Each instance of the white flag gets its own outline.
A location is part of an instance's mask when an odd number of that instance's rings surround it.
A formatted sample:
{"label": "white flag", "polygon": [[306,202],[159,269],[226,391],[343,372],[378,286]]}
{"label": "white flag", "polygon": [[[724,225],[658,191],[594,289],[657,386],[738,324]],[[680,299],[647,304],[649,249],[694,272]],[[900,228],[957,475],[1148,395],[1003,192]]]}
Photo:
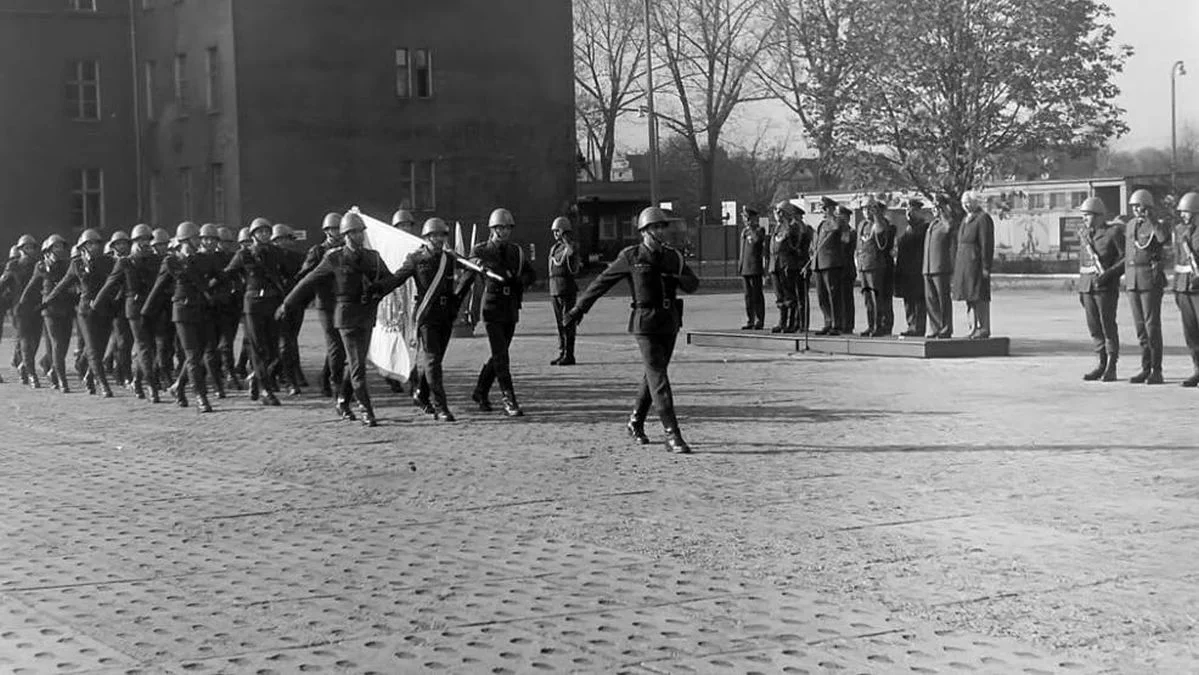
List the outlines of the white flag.
{"label": "white flag", "polygon": [[[380,302],[368,352],[368,358],[384,375],[407,383],[413,363],[416,344],[416,327],[414,319],[416,307],[414,282],[410,280]],[[378,251],[386,266],[393,272],[400,267],[409,255],[425,244],[424,240],[358,211],[366,226],[366,247]]]}

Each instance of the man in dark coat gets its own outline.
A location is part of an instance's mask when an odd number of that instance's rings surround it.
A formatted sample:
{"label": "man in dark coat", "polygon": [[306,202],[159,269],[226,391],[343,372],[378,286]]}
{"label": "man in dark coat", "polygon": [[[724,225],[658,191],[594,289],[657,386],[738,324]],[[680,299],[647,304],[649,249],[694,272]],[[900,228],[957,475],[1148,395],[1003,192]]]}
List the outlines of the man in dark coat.
{"label": "man in dark coat", "polygon": [[952,279],[953,298],[966,303],[968,312],[972,318],[972,330],[968,337],[972,339],[985,339],[991,336],[990,310],[991,294],[990,278],[994,255],[994,224],[990,215],[983,209],[982,198],[979,193],[971,191],[962,195],[961,203],[966,215],[958,233],[957,250]]}
{"label": "man in dark coat", "polygon": [[766,235],[758,220],[758,211],[747,206],[742,209],[744,227],[741,233],[738,266],[738,273],[743,279],[744,301],[747,320],[742,330],[761,329],[764,325],[765,301],[763,284],[765,244]]}
{"label": "man in dark coat", "polygon": [[1094,349],[1099,358],[1098,367],[1082,376],[1085,381],[1101,380],[1108,382],[1115,380],[1119,349],[1119,335],[1116,317],[1119,295],[1119,279],[1124,270],[1125,236],[1122,224],[1118,222],[1105,223],[1106,207],[1098,197],[1089,197],[1081,204],[1079,210],[1083,214],[1084,222],[1079,234],[1081,246],[1078,289]]}
{"label": "man in dark coat", "polygon": [[926,310],[924,281],[922,270],[924,244],[929,225],[922,212],[923,202],[913,197],[905,203],[906,227],[897,234],[894,286],[895,294],[903,300],[907,329],[900,334],[909,337],[924,337],[926,328]]}
{"label": "man in dark coat", "polygon": [[927,338],[947,339],[952,337],[954,329],[953,310],[951,299],[951,279],[956,255],[958,222],[953,210],[953,205],[948,195],[942,193],[935,196],[936,215],[929,227],[925,237],[921,270],[924,282],[925,300],[928,317],[928,327]]}

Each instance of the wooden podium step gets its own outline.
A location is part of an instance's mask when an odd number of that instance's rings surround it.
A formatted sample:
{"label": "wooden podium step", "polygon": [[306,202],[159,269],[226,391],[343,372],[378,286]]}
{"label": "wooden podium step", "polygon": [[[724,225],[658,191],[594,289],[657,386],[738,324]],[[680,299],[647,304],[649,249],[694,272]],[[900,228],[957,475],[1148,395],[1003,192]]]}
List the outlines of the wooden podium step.
{"label": "wooden podium step", "polygon": [[687,343],[699,347],[738,349],[752,349],[787,352],[809,352],[866,356],[913,358],[975,358],[1008,356],[1010,352],[1010,340],[1006,336],[975,340],[965,338],[935,339],[900,337],[821,336],[809,334],[773,334],[766,331],[738,330],[722,331],[694,330],[687,332]]}

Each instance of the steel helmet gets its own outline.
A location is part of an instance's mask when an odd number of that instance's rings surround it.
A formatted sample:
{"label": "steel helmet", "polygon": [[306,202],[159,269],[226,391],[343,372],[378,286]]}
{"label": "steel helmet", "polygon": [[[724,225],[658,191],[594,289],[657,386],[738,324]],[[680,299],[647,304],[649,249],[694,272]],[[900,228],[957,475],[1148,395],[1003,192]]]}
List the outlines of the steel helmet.
{"label": "steel helmet", "polygon": [[328,212],[323,219],[321,229],[324,231],[335,230],[339,230],[340,226],[340,222],[342,218],[341,214],[334,212]]}
{"label": "steel helmet", "polygon": [[1078,209],[1080,212],[1097,214],[1102,215],[1106,215],[1106,207],[1103,201],[1097,197],[1092,196],[1084,200]]}
{"label": "steel helmet", "polygon": [[1178,204],[1177,209],[1180,212],[1199,213],[1199,192],[1192,191],[1183,195]]}
{"label": "steel helmet", "polygon": [[37,240],[33,236],[28,234],[25,234],[20,237],[18,241],[17,246],[19,248],[29,245],[37,246],[38,244]]}
{"label": "steel helmet", "polygon": [[76,245],[81,246],[86,243],[93,242],[102,242],[104,241],[101,235],[94,229],[89,228],[82,232]]}
{"label": "steel helmet", "polygon": [[262,229],[271,229],[272,225],[270,221],[265,218],[259,217],[253,220],[250,225],[249,228],[251,235]]}
{"label": "steel helmet", "polygon": [[219,239],[219,230],[217,225],[213,223],[207,223],[199,228],[199,237],[206,238]]}
{"label": "steel helmet", "polygon": [[169,243],[171,238],[168,231],[162,228],[155,228],[152,233],[153,237],[152,242],[153,245],[160,245]]}
{"label": "steel helmet", "polygon": [[190,239],[193,239],[200,235],[200,229],[193,223],[189,221],[184,221],[178,225],[176,230],[175,239],[179,242]]}
{"label": "steel helmet", "polygon": [[1153,196],[1147,189],[1139,189],[1134,191],[1130,198],[1129,203],[1133,205],[1142,205],[1148,207],[1152,207],[1156,204]]}
{"label": "steel helmet", "polygon": [[51,234],[42,242],[41,249],[43,252],[47,251],[54,246],[58,244],[66,245],[67,243],[65,239],[61,235],[55,234]]}
{"label": "steel helmet", "polygon": [[[16,245],[10,246],[9,257],[10,260],[16,259],[20,257],[20,247]],[[43,250],[45,250],[45,243],[43,243]]]}
{"label": "steel helmet", "polygon": [[398,209],[393,215],[391,221],[392,226],[398,226],[402,224],[415,224],[415,220],[412,214],[407,209]]}
{"label": "steel helmet", "polygon": [[422,236],[427,236],[434,233],[449,234],[450,230],[447,224],[442,218],[433,217],[426,220],[421,231]]}
{"label": "steel helmet", "polygon": [[553,222],[551,226],[551,231],[560,232],[571,232],[573,228],[570,220],[563,216],[558,216]]}
{"label": "steel helmet", "polygon": [[222,225],[218,227],[219,239],[223,242],[234,242],[235,240],[233,232],[229,227]]}
{"label": "steel helmet", "polygon": [[283,239],[291,239],[293,235],[292,229],[287,225],[282,223],[278,223],[273,226],[271,240],[273,241]]}
{"label": "steel helmet", "polygon": [[506,226],[513,227],[515,224],[514,219],[510,211],[504,208],[497,208],[491,212],[489,219],[488,227],[493,228],[499,226]]}
{"label": "steel helmet", "polygon": [[339,230],[343,235],[354,231],[361,231],[366,229],[365,224],[360,215],[354,212],[348,212],[341,219]]}
{"label": "steel helmet", "polygon": [[122,230],[118,230],[113,232],[109,240],[109,244],[121,241],[130,241],[130,237],[129,234]]}
{"label": "steel helmet", "polygon": [[134,240],[149,239],[153,239],[153,233],[150,227],[145,224],[138,224],[133,228],[131,238]]}
{"label": "steel helmet", "polygon": [[247,243],[252,242],[252,238],[250,230],[247,226],[246,228],[241,228],[238,235],[238,243]]}
{"label": "steel helmet", "polygon": [[671,219],[667,215],[661,208],[652,206],[644,209],[640,213],[638,219],[638,230],[642,230],[653,224],[669,223]]}
{"label": "steel helmet", "polygon": [[113,254],[114,250],[111,241],[105,243],[103,250],[103,254],[109,255]]}

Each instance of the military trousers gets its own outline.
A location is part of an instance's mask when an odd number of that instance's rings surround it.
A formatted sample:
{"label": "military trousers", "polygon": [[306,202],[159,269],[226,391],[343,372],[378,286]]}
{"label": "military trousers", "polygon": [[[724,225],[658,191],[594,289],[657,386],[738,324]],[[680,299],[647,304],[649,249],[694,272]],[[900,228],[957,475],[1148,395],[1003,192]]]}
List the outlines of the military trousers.
{"label": "military trousers", "polygon": [[926,328],[926,320],[927,306],[923,295],[907,297],[903,298],[906,325],[908,333],[918,336],[924,336]]}
{"label": "military trousers", "polygon": [[1119,357],[1120,345],[1117,318],[1117,311],[1119,296],[1118,290],[1080,293],[1080,301],[1083,307],[1094,352],[1113,357]]}
{"label": "military trousers", "polygon": [[126,382],[132,380],[132,364],[133,336],[131,327],[128,320],[123,313],[114,316],[107,352],[105,356],[106,364],[111,363],[113,371],[119,381]]}
{"label": "military trousers", "polygon": [[104,355],[113,327],[112,315],[94,309],[80,315],[80,324],[84,341],[84,351],[91,378],[103,387],[108,387],[108,374],[104,364]]}
{"label": "military trousers", "polygon": [[516,326],[516,322],[485,322],[484,324],[488,339],[491,356],[481,369],[475,391],[485,397],[489,392],[493,383],[498,381],[501,392],[514,393],[514,386],[510,369],[509,348],[514,335]]}
{"label": "military trousers", "polygon": [[1131,308],[1135,331],[1142,353],[1142,367],[1146,370],[1160,370],[1162,366],[1163,342],[1161,323],[1161,306],[1164,293],[1163,289],[1153,289],[1146,291],[1128,291],[1128,297]]}
{"label": "military trousers", "polygon": [[70,340],[73,327],[75,323],[73,313],[66,314],[49,314],[44,316],[44,324],[46,332],[50,339],[50,355],[51,369],[58,380],[60,386],[67,386],[66,357],[70,347]]}
{"label": "military trousers", "polygon": [[978,300],[976,301],[967,301],[966,305],[971,324],[971,337],[980,336],[989,337],[991,332],[990,311],[991,302],[988,300]]}
{"label": "military trousers", "polygon": [[[1186,293],[1175,293],[1175,300],[1180,314],[1185,341],[1193,359],[1199,359],[1199,292],[1190,292]],[[1195,364],[1199,368],[1199,360]]]}
{"label": "military trousers", "polygon": [[[762,274],[753,274],[751,275],[742,275],[744,301],[747,324],[761,327],[765,323],[765,306],[764,283]],[[778,291],[776,286],[776,296]]]}
{"label": "military trousers", "polygon": [[17,321],[17,346],[14,358],[17,362],[17,367],[30,375],[36,374],[36,356],[42,337],[43,323],[36,314],[22,314]]}
{"label": "military trousers", "polygon": [[210,322],[175,322],[177,336],[185,358],[176,386],[179,392],[183,392],[189,380],[196,396],[207,396],[205,360],[211,351],[212,340],[215,333]]}
{"label": "military trousers", "polygon": [[328,378],[332,391],[337,392],[341,391],[346,360],[346,351],[340,333],[334,325],[334,314],[333,310],[318,309],[317,315],[325,341],[326,351],[326,367],[328,371]]}
{"label": "military trousers", "polygon": [[219,358],[219,377],[234,378],[237,371],[234,352],[238,330],[242,322],[242,315],[236,306],[219,309],[216,314],[218,325],[217,343],[216,347]]}
{"label": "military trousers", "polygon": [[841,267],[832,269],[818,270],[816,274],[816,286],[818,303],[822,313],[826,330],[840,330],[843,323],[841,316],[844,310],[842,292],[843,271]]}
{"label": "military trousers", "polygon": [[342,370],[339,400],[349,401],[352,396],[367,410],[373,410],[366,378],[367,372],[367,360],[371,330],[364,325],[338,329],[346,357],[345,365]]}
{"label": "military trousers", "polygon": [[575,306],[577,298],[575,294],[552,296],[551,300],[557,329],[560,355],[574,357],[576,337],[576,325],[565,327],[563,323],[565,314]]}
{"label": "military trousers", "polygon": [[278,325],[279,342],[278,351],[279,356],[276,367],[277,377],[287,382],[294,387],[299,387],[303,379],[301,371],[298,338],[303,323],[304,311],[289,312]]}
{"label": "military trousers", "polygon": [[639,388],[634,411],[634,419],[639,422],[644,421],[652,404],[656,410],[663,427],[668,432],[678,430],[678,422],[675,412],[672,391],[668,376],[668,369],[677,339],[677,333],[671,334],[640,334],[635,336],[641,353],[645,369]]}
{"label": "military trousers", "polygon": [[422,324],[417,326],[417,339],[418,359],[416,380],[423,399],[431,398],[435,408],[440,411],[448,410],[448,403],[444,387],[443,361],[450,342],[453,328],[452,324]]}
{"label": "military trousers", "polygon": [[275,306],[267,305],[264,312],[261,307],[259,312],[245,314],[245,326],[250,345],[250,360],[256,380],[261,391],[273,393],[279,391],[273,374],[279,361],[278,349],[280,342],[278,323],[274,317]]}
{"label": "military trousers", "polygon": [[945,338],[952,337],[954,329],[953,308],[951,296],[951,274],[924,274],[925,299],[928,319],[927,335]]}
{"label": "military trousers", "polygon": [[154,336],[155,344],[155,368],[160,388],[175,379],[176,325],[171,321],[168,312],[161,312],[150,317],[144,317],[145,321],[149,322],[149,327]]}
{"label": "military trousers", "polygon": [[150,322],[138,313],[135,317],[128,319],[133,340],[133,376],[136,383],[150,386],[152,390],[158,391],[158,384],[155,374],[155,336]]}
{"label": "military trousers", "polygon": [[854,295],[854,288],[856,276],[856,268],[851,265],[844,268],[840,289],[840,308],[838,316],[840,320],[839,330],[843,333],[853,333],[856,323],[856,301]]}

